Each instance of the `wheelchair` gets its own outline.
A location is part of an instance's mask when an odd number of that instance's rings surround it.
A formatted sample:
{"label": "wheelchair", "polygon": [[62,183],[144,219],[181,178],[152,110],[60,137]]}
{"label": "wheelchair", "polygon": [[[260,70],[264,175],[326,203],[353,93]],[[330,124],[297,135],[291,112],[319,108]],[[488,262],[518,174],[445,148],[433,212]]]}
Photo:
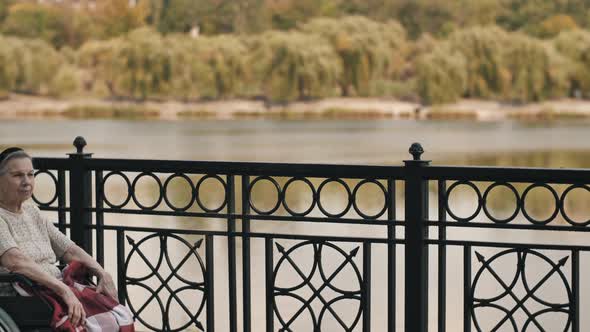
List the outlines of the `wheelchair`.
{"label": "wheelchair", "polygon": [[[52,331],[50,324],[53,312],[53,308],[41,296],[0,296],[0,332],[48,332]],[[13,273],[0,273],[0,282],[5,283],[19,282],[30,287],[34,290],[34,282],[27,278],[21,275]]]}

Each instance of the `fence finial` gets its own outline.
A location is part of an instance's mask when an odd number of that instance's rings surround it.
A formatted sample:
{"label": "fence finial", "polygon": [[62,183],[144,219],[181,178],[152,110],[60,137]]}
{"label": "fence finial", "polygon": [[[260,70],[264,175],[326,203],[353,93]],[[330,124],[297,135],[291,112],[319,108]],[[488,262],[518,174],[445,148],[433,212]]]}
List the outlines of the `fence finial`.
{"label": "fence finial", "polygon": [[410,154],[412,154],[414,160],[416,161],[421,160],[420,158],[424,151],[420,143],[413,143],[409,149]]}
{"label": "fence finial", "polygon": [[78,154],[82,154],[83,152],[84,147],[88,144],[87,143],[84,138],[85,137],[79,136],[77,136],[74,141],[73,144],[76,148]]}

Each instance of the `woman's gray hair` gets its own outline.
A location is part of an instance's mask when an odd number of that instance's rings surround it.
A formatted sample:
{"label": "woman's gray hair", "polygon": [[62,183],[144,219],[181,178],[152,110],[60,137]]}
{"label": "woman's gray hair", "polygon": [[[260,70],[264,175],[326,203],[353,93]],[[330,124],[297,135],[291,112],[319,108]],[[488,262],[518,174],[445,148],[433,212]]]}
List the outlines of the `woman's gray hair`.
{"label": "woman's gray hair", "polygon": [[32,160],[32,157],[24,151],[23,150],[19,150],[14,152],[10,153],[4,158],[0,162],[0,176],[4,175],[6,173],[7,169],[7,165],[10,160],[25,158]]}

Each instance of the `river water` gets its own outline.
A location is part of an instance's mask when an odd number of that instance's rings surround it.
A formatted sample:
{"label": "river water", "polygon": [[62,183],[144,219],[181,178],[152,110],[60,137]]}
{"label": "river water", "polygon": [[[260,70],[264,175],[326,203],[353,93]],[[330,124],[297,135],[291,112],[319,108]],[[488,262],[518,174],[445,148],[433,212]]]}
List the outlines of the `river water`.
{"label": "river water", "polygon": [[[98,120],[78,121],[49,120],[45,121],[1,121],[0,126],[0,146],[20,145],[36,156],[60,157],[75,150],[71,144],[75,136],[84,136],[88,144],[86,151],[99,158],[120,158],[315,163],[400,165],[404,159],[409,159],[408,148],[413,142],[420,142],[426,151],[422,158],[433,160],[433,164],[552,167],[590,167],[590,137],[587,122],[555,122],[545,123],[507,122],[358,120],[354,121],[287,121],[265,120],[215,121],[185,121],[181,122]],[[548,232],[514,232],[456,230],[448,232],[450,238],[501,241],[565,243],[586,243],[587,236]],[[449,331],[459,331],[462,327],[462,249],[449,249],[448,270],[447,326]],[[375,244],[373,254],[372,331],[384,331],[386,322],[385,248]],[[216,331],[227,331],[227,241],[215,239],[216,260]],[[106,223],[136,225],[164,227],[186,227],[192,222],[178,218],[164,218],[116,215],[107,217]],[[252,240],[253,266],[252,283],[254,303],[263,303],[264,285],[263,241]],[[332,226],[300,223],[286,226],[271,222],[252,225],[254,231],[278,231],[311,234],[334,233]],[[341,235],[383,236],[383,228],[344,226],[335,231]],[[456,213],[468,216],[473,209],[467,189],[454,198]],[[253,331],[262,331],[264,327],[264,305],[252,305]],[[398,305],[403,304],[403,246],[398,246]],[[539,293],[559,301],[563,290],[560,281],[556,279]],[[434,272],[431,278],[431,329],[436,331],[436,280]],[[563,331],[561,319],[548,316],[537,319],[550,331]],[[353,317],[359,304],[353,302],[334,305],[336,310],[344,313],[342,317]],[[514,262],[507,257],[504,264],[497,264],[498,274],[514,275]],[[213,220],[200,220],[195,227],[222,230],[226,225]],[[156,304],[146,307],[147,323],[159,326]],[[482,276],[482,283],[490,284],[479,296],[490,296],[500,285]],[[187,318],[177,306],[171,321],[172,327],[180,326]],[[543,193],[539,193],[533,207],[540,216],[546,213]],[[311,331],[305,316],[292,324],[293,331]],[[511,210],[510,204],[499,197],[494,213],[501,214]],[[283,286],[300,281],[294,272],[279,276]],[[498,320],[498,311],[482,313],[484,326]],[[339,324],[327,317],[322,331],[340,331]],[[108,246],[106,252],[106,267],[114,268],[114,247]],[[531,259],[534,272],[540,275],[546,272],[544,262]],[[588,197],[581,195],[578,214],[587,215]],[[140,302],[149,296],[140,289],[131,289],[131,296]],[[140,262],[131,267],[138,277],[150,269]],[[111,187],[114,200],[121,199],[124,190],[115,183]],[[582,255],[581,281],[590,275],[590,270]],[[345,279],[334,281],[344,288],[354,289],[354,281]],[[556,261],[569,253],[543,252]],[[534,312],[544,307],[531,300],[527,310]],[[181,273],[198,274],[197,262]],[[338,193],[327,201],[338,211]],[[400,330],[403,326],[403,312],[400,308],[396,313]],[[305,207],[308,202],[303,198],[294,200],[295,207]],[[488,258],[499,251],[479,249],[480,253]],[[298,304],[285,301],[286,315]],[[372,201],[358,203],[369,210],[376,207]],[[582,330],[590,327],[590,318],[583,317]],[[178,196],[182,200],[182,183],[174,186]],[[261,205],[269,205],[263,191],[259,196]],[[146,185],[143,191],[148,197],[154,188]],[[309,252],[302,251],[293,257],[303,259]],[[526,315],[521,309],[516,315],[524,322]],[[480,267],[473,257],[473,274]],[[47,195],[41,184],[37,191],[39,195]],[[582,313],[588,304],[582,295]],[[355,257],[358,267],[362,267],[361,257]],[[344,244],[346,250],[354,248],[355,244]],[[581,294],[588,294],[589,289],[584,285]],[[511,331],[506,323],[500,331]],[[430,268],[436,272],[437,265],[433,261]],[[178,247],[178,257],[182,257],[183,249]],[[107,235],[107,241],[114,240],[113,234]],[[195,300],[185,294],[187,303]],[[436,201],[436,192],[432,192],[431,200]],[[508,302],[503,304],[510,310],[513,306]],[[328,258],[337,258],[339,253],[333,253]],[[287,249],[295,243],[284,242]],[[436,217],[436,205],[430,215]],[[564,270],[569,271],[572,267],[566,264]],[[436,248],[431,249],[435,261]],[[383,285],[382,292],[374,285]]]}

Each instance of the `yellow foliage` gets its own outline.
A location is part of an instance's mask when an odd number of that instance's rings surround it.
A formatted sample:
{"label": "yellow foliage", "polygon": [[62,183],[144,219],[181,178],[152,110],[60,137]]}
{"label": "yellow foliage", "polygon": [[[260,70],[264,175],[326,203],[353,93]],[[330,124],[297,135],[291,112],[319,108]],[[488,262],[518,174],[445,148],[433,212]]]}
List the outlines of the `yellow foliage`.
{"label": "yellow foliage", "polygon": [[550,17],[541,22],[540,27],[540,33],[541,37],[547,37],[551,38],[557,36],[560,32],[564,31],[573,30],[579,27],[578,26],[574,19],[570,15],[559,14]]}

